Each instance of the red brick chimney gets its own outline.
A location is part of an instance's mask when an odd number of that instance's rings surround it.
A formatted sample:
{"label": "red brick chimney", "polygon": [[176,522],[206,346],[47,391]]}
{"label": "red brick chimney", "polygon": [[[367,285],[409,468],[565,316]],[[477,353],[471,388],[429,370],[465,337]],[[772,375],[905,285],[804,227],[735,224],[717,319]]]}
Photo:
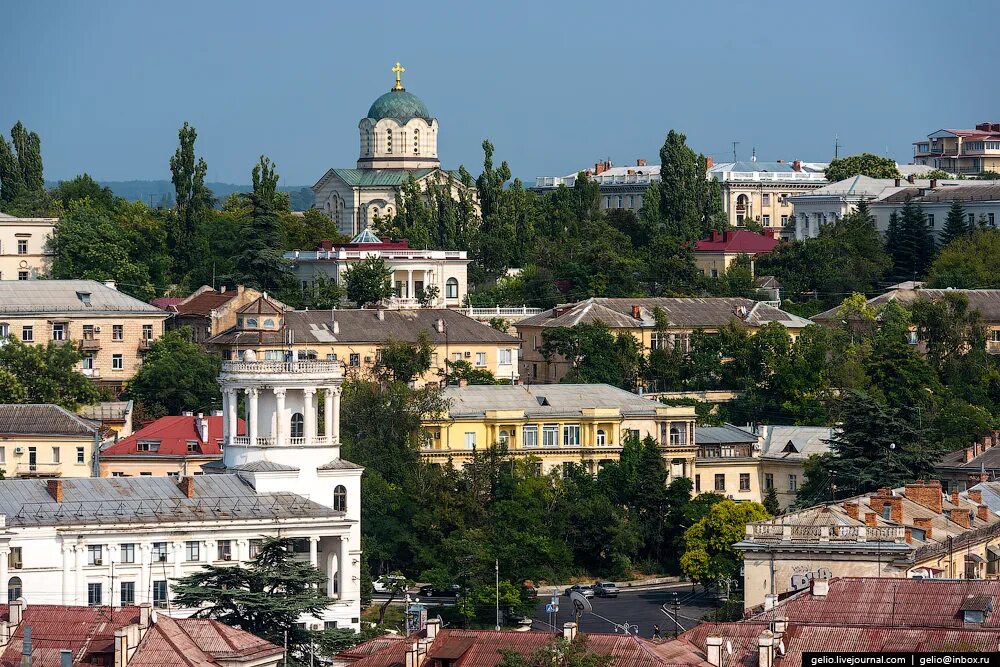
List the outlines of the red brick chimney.
{"label": "red brick chimney", "polygon": [[989,520],[989,508],[985,505],[980,504],[977,508],[977,515],[979,519],[985,522]]}
{"label": "red brick chimney", "polygon": [[876,517],[877,517],[876,513],[872,512],[865,512],[865,525],[868,527],[875,527],[877,524]]}
{"label": "red brick chimney", "polygon": [[843,506],[848,516],[855,520],[859,520],[859,506],[857,502],[845,502]]}
{"label": "red brick chimney", "polygon": [[951,509],[947,511],[948,517],[949,519],[962,527],[966,529],[970,528],[972,511],[962,508],[957,508],[955,509]]}
{"label": "red brick chimney", "polygon": [[639,305],[632,305],[632,317],[635,319],[641,319],[641,309]]}
{"label": "red brick chimney", "polygon": [[714,167],[714,159],[710,156],[706,158],[706,169],[710,169]]}
{"label": "red brick chimney", "polygon": [[900,187],[901,183],[901,179],[899,178],[895,178],[894,181],[894,187]]}
{"label": "red brick chimney", "polygon": [[47,491],[56,503],[63,503],[63,484],[61,479],[51,479],[47,481]]}
{"label": "red brick chimney", "polygon": [[188,475],[182,478],[178,486],[187,498],[193,498],[195,494],[195,485],[193,476]]}
{"label": "red brick chimney", "polygon": [[975,456],[974,447],[967,447],[964,451],[964,457],[966,463],[971,462]]}
{"label": "red brick chimney", "polygon": [[977,489],[969,489],[967,492],[969,499],[973,502],[980,504],[982,503],[982,494],[981,490]]}
{"label": "red brick chimney", "polygon": [[646,166],[648,162],[644,159],[637,159],[636,162],[636,166],[639,167]]}
{"label": "red brick chimney", "polygon": [[913,518],[913,526],[920,529],[925,532],[925,537],[929,539],[932,535],[932,519],[923,517]]}
{"label": "red brick chimney", "polygon": [[912,533],[912,529],[909,527],[905,527],[904,531],[905,539],[906,543],[911,544],[913,540]]}
{"label": "red brick chimney", "polygon": [[938,479],[926,482],[921,481],[905,485],[904,490],[905,497],[918,504],[938,514],[942,513],[943,501],[941,489],[941,483]]}
{"label": "red brick chimney", "polygon": [[950,498],[951,504],[958,506],[959,504],[959,492],[956,490],[952,490],[950,494]]}
{"label": "red brick chimney", "polygon": [[914,184],[916,179],[916,178],[915,174],[910,174],[906,179],[909,184]]}
{"label": "red brick chimney", "polygon": [[930,189],[935,189],[937,186],[937,180],[936,178],[932,178],[931,180],[930,178]]}

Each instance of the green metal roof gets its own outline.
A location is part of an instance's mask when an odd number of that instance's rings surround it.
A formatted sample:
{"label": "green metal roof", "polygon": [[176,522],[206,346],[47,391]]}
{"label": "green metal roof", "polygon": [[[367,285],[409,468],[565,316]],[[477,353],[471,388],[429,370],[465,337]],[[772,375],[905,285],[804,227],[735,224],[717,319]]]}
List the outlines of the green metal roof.
{"label": "green metal roof", "polygon": [[404,90],[393,89],[376,99],[369,109],[367,117],[376,120],[387,118],[405,121],[415,118],[422,118],[431,121],[431,115],[425,104],[416,96]]}
{"label": "green metal roof", "polygon": [[367,169],[347,169],[337,168],[332,171],[350,186],[354,187],[377,186],[401,186],[411,173],[416,180],[435,170],[429,169],[406,170],[402,169],[381,169],[377,170]]}

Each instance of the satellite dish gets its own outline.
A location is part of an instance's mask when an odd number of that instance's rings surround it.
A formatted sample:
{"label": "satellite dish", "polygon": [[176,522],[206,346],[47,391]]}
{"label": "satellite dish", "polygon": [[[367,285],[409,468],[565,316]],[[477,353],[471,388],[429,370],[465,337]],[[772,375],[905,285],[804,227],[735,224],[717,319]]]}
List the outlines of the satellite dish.
{"label": "satellite dish", "polygon": [[726,643],[725,647],[728,655],[732,657],[733,651],[733,649],[732,644],[730,640],[727,640]]}
{"label": "satellite dish", "polygon": [[570,600],[578,613],[587,613],[592,612],[592,606],[589,600],[582,594],[576,591],[570,592]]}

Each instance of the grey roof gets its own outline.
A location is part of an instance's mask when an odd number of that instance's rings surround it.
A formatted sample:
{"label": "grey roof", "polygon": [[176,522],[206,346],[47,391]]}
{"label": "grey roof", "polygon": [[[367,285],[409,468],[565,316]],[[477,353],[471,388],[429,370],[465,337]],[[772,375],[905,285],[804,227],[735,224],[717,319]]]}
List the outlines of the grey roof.
{"label": "grey roof", "polygon": [[48,492],[46,480],[28,479],[0,479],[0,515],[6,515],[7,526],[22,526],[124,523],[226,521],[293,518],[343,517],[344,513],[291,493],[257,493],[253,487],[235,474],[215,474],[194,477],[194,497],[188,499],[171,477],[62,478],[63,503],[56,503]]}
{"label": "grey roof", "polygon": [[132,401],[107,401],[81,407],[77,410],[77,414],[87,419],[102,421],[121,421],[126,419],[133,406]]}
{"label": "grey roof", "polygon": [[364,467],[355,463],[341,459],[336,459],[318,467],[317,470],[364,470]]}
{"label": "grey roof", "polygon": [[722,426],[706,426],[696,427],[695,432],[695,442],[700,445],[706,444],[757,443],[759,438],[754,434],[739,428],[731,424],[725,424]]}
{"label": "grey roof", "polygon": [[442,397],[449,403],[448,414],[453,418],[483,416],[487,410],[506,410],[523,411],[526,417],[581,416],[584,408],[618,408],[624,416],[654,416],[661,404],[616,387],[604,384],[543,384],[539,385],[471,385],[463,387],[449,386],[442,390]]}
{"label": "grey roof", "polygon": [[[1000,289],[942,289],[903,288],[893,289],[866,301],[871,306],[878,307],[886,305],[891,301],[896,301],[905,307],[909,307],[918,299],[927,299],[933,301],[943,298],[946,294],[964,294],[968,299],[970,308],[979,312],[984,322],[991,323],[1000,322]],[[838,321],[839,306],[813,316],[813,321],[820,322],[828,322]]]}
{"label": "grey roof", "polygon": [[87,280],[33,280],[29,281],[7,280],[0,282],[0,316],[7,314],[118,314],[122,313],[148,315],[165,319],[169,315],[161,310],[97,281]]}
{"label": "grey roof", "polygon": [[51,404],[0,404],[0,435],[69,435],[92,436],[99,430],[93,423],[74,414],[59,406]]}
{"label": "grey roof", "polygon": [[[656,324],[654,311],[658,306],[667,314],[668,327],[685,329],[718,328],[733,322],[742,322],[751,326],[760,326],[773,321],[791,328],[802,328],[812,323],[808,320],[761,302],[743,298],[717,297],[691,298],[592,298],[573,304],[564,304],[518,322],[518,328],[535,326],[550,327],[567,327],[582,323],[602,322],[612,328],[653,328]],[[632,317],[633,306],[639,306],[639,318]]]}
{"label": "grey roof", "polygon": [[291,471],[299,471],[299,467],[263,460],[259,460],[231,467],[229,470],[245,472],[268,472]]}
{"label": "grey roof", "polygon": [[764,437],[761,459],[804,461],[814,454],[822,454],[829,452],[829,441],[833,433],[833,429],[826,427],[788,426],[771,425],[761,427]]}
{"label": "grey roof", "polygon": [[[424,309],[382,310],[383,319],[379,319],[377,309],[346,309],[338,310],[289,311],[284,313],[285,329],[293,332],[295,344],[383,343],[390,339],[412,343],[417,342],[420,332],[426,332],[431,343],[502,343],[519,346],[520,340],[451,309]],[[210,344],[284,344],[283,331],[242,331],[234,327],[209,340]],[[444,332],[437,332],[437,323],[439,319],[444,321]],[[333,319],[338,323],[339,334],[333,331]]]}
{"label": "grey roof", "polygon": [[950,203],[954,201],[968,202],[981,201],[1000,201],[1000,181],[986,181],[976,185],[967,185],[948,187],[941,187],[930,190],[925,190],[923,195],[920,188],[912,187],[901,190],[881,199],[873,205],[912,202],[916,204],[933,203]]}

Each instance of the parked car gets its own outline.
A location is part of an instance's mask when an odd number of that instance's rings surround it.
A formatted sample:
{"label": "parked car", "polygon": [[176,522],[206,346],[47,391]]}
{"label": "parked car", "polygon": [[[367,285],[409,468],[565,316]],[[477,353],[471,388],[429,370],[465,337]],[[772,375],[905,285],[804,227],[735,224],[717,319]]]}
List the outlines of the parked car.
{"label": "parked car", "polygon": [[424,585],[419,588],[419,596],[426,598],[457,597],[459,592],[460,588],[457,584],[455,584],[445,589],[437,589],[430,585]]}
{"label": "parked car", "polygon": [[599,582],[594,585],[594,592],[597,597],[617,597],[619,593],[619,590],[615,582],[605,581],[603,582]]}
{"label": "parked car", "polygon": [[385,593],[389,592],[390,585],[394,584],[397,582],[405,582],[405,577],[398,575],[386,575],[384,578],[380,577],[373,582],[373,588],[375,592],[381,593]]}
{"label": "parked car", "polygon": [[595,594],[593,586],[578,584],[567,588],[564,593],[567,596],[574,592],[580,593],[586,598],[592,598]]}

